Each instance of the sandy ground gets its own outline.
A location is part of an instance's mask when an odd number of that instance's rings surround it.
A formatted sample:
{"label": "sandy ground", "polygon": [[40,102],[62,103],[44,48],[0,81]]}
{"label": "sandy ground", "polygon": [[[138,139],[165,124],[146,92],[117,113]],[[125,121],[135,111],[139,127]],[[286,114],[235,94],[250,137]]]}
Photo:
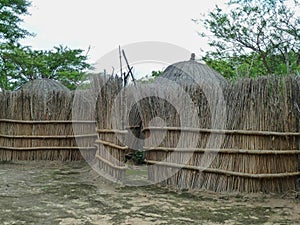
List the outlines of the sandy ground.
{"label": "sandy ground", "polygon": [[[0,163],[0,224],[45,224],[58,225],[129,224],[211,224],[300,224],[300,196],[296,193],[288,193],[284,196],[257,194],[219,194],[207,192],[177,192],[163,188],[151,186],[137,187],[130,187],[118,184],[114,184],[101,177],[86,164],[82,162],[63,163],[55,162],[20,162],[16,163]],[[128,176],[136,176],[135,171],[131,171]]]}

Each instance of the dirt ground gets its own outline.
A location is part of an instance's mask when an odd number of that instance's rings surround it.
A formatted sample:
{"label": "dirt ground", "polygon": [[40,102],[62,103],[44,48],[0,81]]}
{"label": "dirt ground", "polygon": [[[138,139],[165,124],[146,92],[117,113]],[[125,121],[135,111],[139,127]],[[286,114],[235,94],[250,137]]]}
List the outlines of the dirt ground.
{"label": "dirt ground", "polygon": [[[80,162],[65,163],[53,162],[20,162],[16,163],[0,163],[0,224],[42,224],[57,225],[128,224],[219,224],[300,224],[300,200],[297,193],[289,193],[283,196],[258,194],[252,195],[230,194],[219,194],[207,192],[177,192],[162,188],[152,186],[132,187],[112,183],[99,176],[86,163]],[[128,176],[136,176],[135,171],[129,171]]]}

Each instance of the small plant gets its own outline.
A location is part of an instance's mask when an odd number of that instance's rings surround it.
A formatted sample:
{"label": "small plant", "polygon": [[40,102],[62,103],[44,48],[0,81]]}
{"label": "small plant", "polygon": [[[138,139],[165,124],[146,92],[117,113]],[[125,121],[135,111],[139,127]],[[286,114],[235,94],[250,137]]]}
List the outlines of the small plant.
{"label": "small plant", "polygon": [[128,163],[138,165],[140,165],[145,163],[145,157],[144,152],[143,150],[139,150],[133,151],[133,150],[125,156],[125,162]]}
{"label": "small plant", "polygon": [[138,151],[135,151],[133,156],[133,160],[135,163],[136,164],[141,165],[139,164],[144,164],[145,160],[144,151],[140,150],[136,150]]}

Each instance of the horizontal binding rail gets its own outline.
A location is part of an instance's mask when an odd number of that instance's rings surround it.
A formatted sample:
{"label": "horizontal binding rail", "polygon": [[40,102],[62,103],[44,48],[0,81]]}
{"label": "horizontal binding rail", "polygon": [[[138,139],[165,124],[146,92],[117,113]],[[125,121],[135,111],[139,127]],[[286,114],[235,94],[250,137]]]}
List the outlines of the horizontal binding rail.
{"label": "horizontal binding rail", "polygon": [[126,130],[110,129],[96,129],[96,132],[99,133],[109,133],[124,134],[128,134],[128,131]]}
{"label": "horizontal binding rail", "polygon": [[45,120],[41,121],[37,120],[16,120],[4,119],[0,119],[0,122],[11,123],[28,124],[94,124],[97,122],[95,121],[89,121],[69,120]]}
{"label": "horizontal binding rail", "polygon": [[95,157],[100,161],[115,169],[122,170],[126,170],[127,168],[127,166],[119,166],[115,165],[109,161],[103,158],[99,155],[97,154]]}
{"label": "horizontal binding rail", "polygon": [[224,134],[236,134],[247,135],[266,136],[300,136],[300,133],[296,132],[282,132],[262,131],[242,130],[229,130],[209,129],[199,128],[179,127],[148,127],[143,129],[143,131],[181,131],[185,132],[202,133]]}
{"label": "horizontal binding rail", "polygon": [[116,149],[123,150],[127,150],[128,148],[128,146],[123,146],[117,145],[113,143],[102,140],[98,140],[100,139],[96,140],[96,143],[98,143],[102,144],[106,146],[109,146]]}
{"label": "horizontal binding rail", "polygon": [[6,135],[0,134],[0,138],[18,139],[67,139],[78,138],[95,137],[96,139],[97,135],[98,134],[92,134],[74,135],[67,135],[49,136],[37,136],[29,135],[31,136],[21,135]]}
{"label": "horizontal binding rail", "polygon": [[50,147],[45,146],[37,147],[5,147],[1,146],[0,149],[0,150],[4,150],[21,151],[31,151],[48,150],[95,150],[95,147],[56,147],[48,146]]}
{"label": "horizontal binding rail", "polygon": [[222,174],[228,176],[236,176],[250,178],[262,179],[262,178],[266,179],[281,178],[287,177],[300,176],[300,172],[281,173],[273,174],[255,174],[239,172],[224,170],[212,168],[208,168],[196,166],[178,164],[166,162],[147,160],[145,160],[146,163],[159,166],[174,167],[172,168],[186,169],[199,171],[209,173]]}
{"label": "horizontal binding rail", "polygon": [[295,154],[296,155],[300,155],[300,150],[255,150],[235,149],[212,149],[192,148],[179,148],[159,147],[145,147],[143,148],[147,151],[156,151],[175,152],[179,152],[194,153],[192,152],[198,153],[202,153],[209,152],[216,153],[235,154],[242,154],[261,155],[291,155]]}

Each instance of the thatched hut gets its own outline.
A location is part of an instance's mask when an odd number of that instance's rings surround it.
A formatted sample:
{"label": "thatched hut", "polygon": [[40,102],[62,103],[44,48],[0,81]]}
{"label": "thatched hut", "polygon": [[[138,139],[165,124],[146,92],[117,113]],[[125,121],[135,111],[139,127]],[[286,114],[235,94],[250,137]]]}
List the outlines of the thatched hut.
{"label": "thatched hut", "polygon": [[42,78],[44,79],[35,79],[31,81],[24,84],[19,90],[20,91],[24,91],[24,90],[28,91],[32,91],[32,92],[48,94],[54,91],[67,92],[65,93],[70,92],[70,90],[59,82],[58,81],[46,78]]}
{"label": "thatched hut", "polygon": [[173,81],[181,85],[191,85],[200,84],[200,85],[205,82],[207,85],[207,82],[213,82],[216,86],[217,84],[223,87],[227,85],[228,84],[226,80],[223,76],[213,69],[207,65],[202,63],[197,62],[195,59],[195,55],[194,52],[191,56],[190,60],[186,61],[178,62],[171,65],[166,68],[160,78],[164,78],[168,80]]}
{"label": "thatched hut", "polygon": [[[163,119],[168,126],[179,126],[179,123],[183,123],[183,118],[179,119],[175,118],[177,114],[174,106],[185,108],[188,101],[192,101],[192,103],[197,110],[201,125],[204,128],[210,128],[212,120],[208,114],[212,114],[211,110],[215,110],[216,107],[212,107],[209,105],[215,105],[220,106],[219,97],[224,98],[225,93],[228,82],[223,76],[216,71],[205,64],[196,62],[194,52],[191,56],[190,60],[175,63],[167,67],[160,76],[155,79],[153,83],[143,84],[137,87],[133,87],[127,92],[129,93],[127,97],[133,103],[129,103],[127,108],[130,109],[128,122],[129,126],[136,137],[142,138],[145,136],[141,132],[141,127],[147,127],[149,122],[155,117],[159,117]],[[194,121],[190,121],[190,112],[188,111],[184,122],[193,125]],[[135,96],[136,91],[138,96]]]}
{"label": "thatched hut", "polygon": [[14,115],[15,119],[34,120],[71,120],[71,116],[72,94],[70,90],[59,82],[58,81],[45,78],[41,79],[36,79],[26,83],[16,92],[16,95],[26,95],[29,101],[23,103],[29,106],[28,110],[31,110],[28,112],[23,112],[23,117],[20,117],[20,115]]}

